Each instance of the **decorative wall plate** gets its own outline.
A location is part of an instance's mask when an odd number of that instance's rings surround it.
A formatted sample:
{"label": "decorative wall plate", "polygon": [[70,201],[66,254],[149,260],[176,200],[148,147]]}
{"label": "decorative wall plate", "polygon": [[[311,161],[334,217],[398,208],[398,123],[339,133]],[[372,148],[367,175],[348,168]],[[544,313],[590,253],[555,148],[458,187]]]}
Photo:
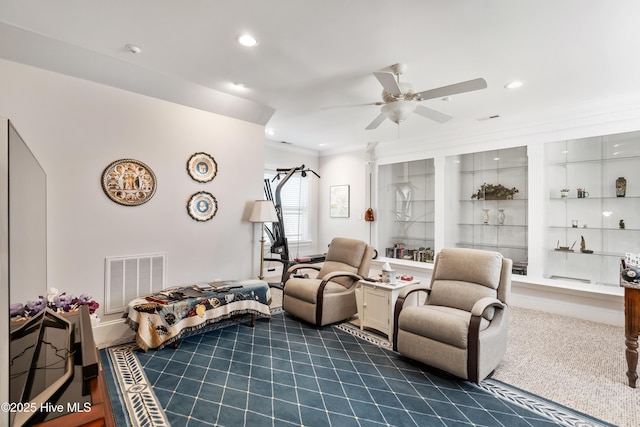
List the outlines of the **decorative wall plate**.
{"label": "decorative wall plate", "polygon": [[188,172],[193,179],[200,182],[209,182],[217,175],[217,164],[213,157],[206,153],[202,152],[198,152],[191,156],[187,163],[187,168]]}
{"label": "decorative wall plate", "polygon": [[121,159],[113,162],[105,168],[101,178],[102,187],[106,195],[113,201],[119,204],[129,206],[141,205],[151,199],[155,193],[157,181],[154,172],[145,164],[137,160],[129,159]]}
{"label": "decorative wall plate", "polygon": [[192,218],[197,221],[207,221],[212,218],[216,214],[218,207],[216,198],[212,194],[202,191],[192,195],[187,203],[187,211]]}

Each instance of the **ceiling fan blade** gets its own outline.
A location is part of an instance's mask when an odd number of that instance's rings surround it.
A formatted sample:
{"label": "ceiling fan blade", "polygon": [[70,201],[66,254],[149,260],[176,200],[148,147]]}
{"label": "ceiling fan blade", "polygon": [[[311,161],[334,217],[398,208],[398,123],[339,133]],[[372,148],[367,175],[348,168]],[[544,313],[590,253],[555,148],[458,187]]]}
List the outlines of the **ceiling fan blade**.
{"label": "ceiling fan blade", "polygon": [[414,99],[419,101],[437,98],[440,98],[452,95],[486,88],[488,83],[482,78],[476,79],[454,84],[417,93],[414,97]]}
{"label": "ceiling fan blade", "polygon": [[364,129],[369,130],[371,130],[375,129],[386,119],[386,115],[382,113],[381,113]]}
{"label": "ceiling fan blade", "polygon": [[376,106],[384,105],[384,102],[380,101],[376,102],[359,104],[339,105],[325,107],[321,107],[322,110],[336,109],[339,108],[347,108],[365,106],[369,106],[378,105]]}
{"label": "ceiling fan blade", "polygon": [[424,106],[422,105],[418,105],[414,112],[422,116],[435,121],[439,123],[444,123],[453,118],[448,115],[443,113]]}
{"label": "ceiling fan blade", "polygon": [[381,84],[386,92],[392,95],[396,96],[400,96],[402,93],[401,89],[393,73],[385,72],[373,72],[375,76]]}

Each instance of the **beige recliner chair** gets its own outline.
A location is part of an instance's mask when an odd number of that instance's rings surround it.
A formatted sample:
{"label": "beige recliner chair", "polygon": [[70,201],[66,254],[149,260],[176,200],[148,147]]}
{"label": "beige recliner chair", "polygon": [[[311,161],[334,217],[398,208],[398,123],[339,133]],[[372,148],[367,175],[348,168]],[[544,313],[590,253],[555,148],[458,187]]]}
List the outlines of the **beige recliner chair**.
{"label": "beige recliner chair", "polygon": [[[511,285],[512,261],[495,252],[458,248],[445,248],[436,257],[430,289],[413,287],[401,293],[396,304],[394,316],[394,350],[410,358],[450,373],[458,377],[478,383],[489,375],[502,360],[506,351],[509,314],[508,302]],[[409,294],[420,290],[428,292],[425,304],[413,305],[403,304]]]}
{"label": "beige recliner chair", "polygon": [[[357,311],[355,296],[355,290],[358,280],[368,276],[374,249],[363,241],[344,238],[334,238],[331,242],[327,253],[325,262],[321,265],[307,264],[300,264],[290,267],[285,278],[283,293],[283,310],[318,327],[345,320],[353,316]],[[317,278],[296,277],[299,271],[310,268],[318,271]]]}

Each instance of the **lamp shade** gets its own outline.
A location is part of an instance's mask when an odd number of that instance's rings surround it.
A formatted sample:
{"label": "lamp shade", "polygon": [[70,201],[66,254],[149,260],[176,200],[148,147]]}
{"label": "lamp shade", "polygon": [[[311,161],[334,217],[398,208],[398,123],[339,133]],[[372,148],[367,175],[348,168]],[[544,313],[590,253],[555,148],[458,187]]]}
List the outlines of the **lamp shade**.
{"label": "lamp shade", "polygon": [[274,206],[272,201],[268,200],[256,200],[253,207],[249,220],[251,222],[257,222],[261,223],[270,222],[279,222],[277,214]]}

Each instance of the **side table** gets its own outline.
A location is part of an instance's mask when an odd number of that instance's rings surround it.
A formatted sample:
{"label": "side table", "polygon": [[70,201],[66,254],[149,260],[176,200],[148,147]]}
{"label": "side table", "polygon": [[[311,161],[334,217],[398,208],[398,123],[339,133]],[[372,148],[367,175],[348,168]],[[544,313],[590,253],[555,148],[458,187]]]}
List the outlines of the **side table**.
{"label": "side table", "polygon": [[620,286],[624,287],[625,313],[625,338],[626,350],[625,352],[628,370],[626,374],[628,378],[628,385],[636,389],[636,382],[638,378],[637,368],[638,360],[638,340],[640,329],[640,285],[633,283],[627,282],[621,278]]}
{"label": "side table", "polygon": [[393,339],[394,321],[394,309],[395,303],[401,290],[410,285],[420,284],[419,280],[406,281],[398,280],[392,284],[381,282],[372,282],[364,280],[359,280],[360,288],[356,293],[357,297],[358,312],[360,323],[360,328],[362,331],[366,327],[374,329],[383,333],[387,336],[391,343]]}

